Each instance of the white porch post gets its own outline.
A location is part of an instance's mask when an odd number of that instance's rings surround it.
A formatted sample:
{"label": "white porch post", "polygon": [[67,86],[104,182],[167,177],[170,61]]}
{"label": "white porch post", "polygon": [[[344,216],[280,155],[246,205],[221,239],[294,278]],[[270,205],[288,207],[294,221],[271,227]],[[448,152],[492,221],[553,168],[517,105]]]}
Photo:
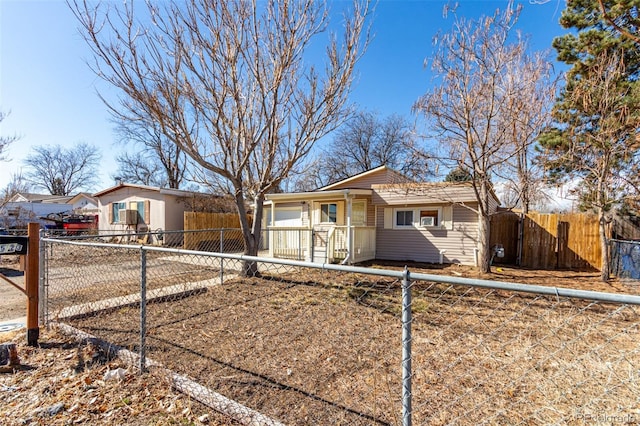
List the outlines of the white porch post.
{"label": "white porch post", "polygon": [[[306,244],[307,246],[307,255],[305,260],[312,262],[314,261],[314,256],[313,252],[314,248],[313,243],[314,234],[313,236],[314,224],[314,217],[313,219],[315,205],[314,207],[314,201],[310,200],[306,202],[307,226],[308,227]],[[303,210],[305,208],[303,205]]]}
{"label": "white porch post", "polygon": [[346,237],[347,243],[347,256],[344,260],[350,262],[348,263],[353,263],[353,245],[352,238],[353,240],[352,229],[352,198],[349,194],[345,194],[347,205],[347,213],[346,217],[347,233]]}
{"label": "white porch post", "polygon": [[267,228],[267,237],[269,244],[269,257],[274,258],[274,248],[275,240],[272,228],[275,224],[275,204],[276,204],[273,200],[271,203],[271,213],[270,222]]}

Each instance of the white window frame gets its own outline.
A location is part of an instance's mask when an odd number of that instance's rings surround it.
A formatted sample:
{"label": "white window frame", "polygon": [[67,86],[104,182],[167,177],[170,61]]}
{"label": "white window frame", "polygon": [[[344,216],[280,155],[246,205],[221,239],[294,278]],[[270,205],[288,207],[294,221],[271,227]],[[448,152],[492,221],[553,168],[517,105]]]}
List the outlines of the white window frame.
{"label": "white window frame", "polygon": [[[431,207],[427,208],[423,207],[414,207],[410,208],[397,208],[393,209],[392,225],[393,229],[441,229],[443,226],[443,211],[442,207]],[[430,226],[422,226],[420,214],[421,211],[437,211],[437,216],[436,225]],[[411,225],[399,225],[397,219],[398,219],[397,212],[408,212],[412,212],[412,221]]]}
{"label": "white window frame", "polygon": [[[338,203],[336,202],[321,202],[319,207],[320,221],[321,224],[331,224],[336,225],[338,222],[338,210],[339,212]],[[330,221],[323,221],[323,206],[326,206],[334,205],[335,207],[335,219],[334,221],[328,220]],[[330,220],[331,218],[329,208],[327,210],[327,216]]]}
{"label": "white window frame", "polygon": [[[393,228],[396,229],[410,229],[415,228],[416,209],[412,208],[411,209],[405,208],[398,208],[393,210]],[[398,213],[400,213],[401,212],[411,212],[412,214],[412,220],[410,225],[399,225],[398,222]]]}

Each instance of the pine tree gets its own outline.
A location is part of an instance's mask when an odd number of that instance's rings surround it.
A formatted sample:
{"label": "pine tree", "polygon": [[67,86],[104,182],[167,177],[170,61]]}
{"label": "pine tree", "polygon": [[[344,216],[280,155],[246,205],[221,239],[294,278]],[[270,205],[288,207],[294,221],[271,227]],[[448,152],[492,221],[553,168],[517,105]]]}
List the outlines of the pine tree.
{"label": "pine tree", "polygon": [[596,212],[600,220],[600,232],[603,260],[601,271],[603,282],[609,279],[609,262],[605,227],[612,211],[626,199],[640,194],[640,180],[637,172],[640,153],[637,133],[640,126],[640,57],[639,46],[633,39],[622,34],[611,22],[629,27],[638,15],[639,1],[602,1],[608,15],[603,15],[599,0],[569,0],[560,20],[564,28],[575,30],[553,40],[553,45],[557,51],[559,60],[571,66],[566,75],[566,81],[553,111],[554,124],[540,140],[545,155],[548,174],[555,181],[580,180],[577,191],[583,210]]}

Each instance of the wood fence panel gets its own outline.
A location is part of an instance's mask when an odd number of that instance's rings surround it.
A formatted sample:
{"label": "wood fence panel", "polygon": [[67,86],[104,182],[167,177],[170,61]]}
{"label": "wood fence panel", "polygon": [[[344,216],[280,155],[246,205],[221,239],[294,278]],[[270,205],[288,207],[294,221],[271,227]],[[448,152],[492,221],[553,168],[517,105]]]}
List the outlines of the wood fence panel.
{"label": "wood fence panel", "polygon": [[[184,212],[184,228],[185,232],[184,245],[184,249],[191,250],[199,250],[203,247],[213,248],[219,247],[221,234],[227,243],[234,239],[239,241],[243,239],[240,231],[225,231],[224,234],[219,232],[195,232],[203,230],[217,230],[224,229],[229,230],[233,229],[236,230],[240,228],[240,221],[237,213],[218,213],[196,212]],[[251,223],[252,216],[247,216],[250,223]],[[238,245],[237,241],[232,245]]]}
{"label": "wood fence panel", "polygon": [[569,251],[568,255],[572,256],[571,269],[601,269],[602,255],[599,232],[599,222],[596,215],[574,213],[560,215],[562,220],[568,222],[570,227],[566,249]]}
{"label": "wood fence panel", "polygon": [[518,247],[518,239],[520,215],[512,212],[501,212],[491,217],[490,246],[493,247],[500,243],[504,248],[505,257],[501,258],[495,258],[493,263],[511,264],[515,265],[517,263]]}
{"label": "wood fence panel", "polygon": [[534,213],[530,213],[525,216],[523,226],[523,234],[521,266],[537,269],[555,269],[557,266],[557,257],[556,253],[557,245],[557,215],[549,215]]}
{"label": "wood fence panel", "polygon": [[501,263],[516,264],[519,237],[522,239],[521,244],[522,250],[520,266],[538,269],[600,269],[602,257],[598,227],[598,220],[596,216],[582,213],[564,214],[552,214],[528,213],[522,220],[522,235],[518,236],[518,225],[519,215],[515,213],[503,212],[492,217],[490,242],[492,246],[500,242],[505,248],[505,256]]}

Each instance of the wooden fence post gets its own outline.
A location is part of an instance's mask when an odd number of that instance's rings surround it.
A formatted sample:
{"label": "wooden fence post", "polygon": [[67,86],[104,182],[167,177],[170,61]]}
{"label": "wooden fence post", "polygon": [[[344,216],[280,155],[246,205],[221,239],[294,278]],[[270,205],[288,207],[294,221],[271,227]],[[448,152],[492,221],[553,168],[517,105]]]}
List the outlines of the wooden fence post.
{"label": "wooden fence post", "polygon": [[28,223],[28,251],[26,257],[25,283],[27,298],[27,342],[29,346],[37,346],[39,335],[38,313],[39,297],[39,231],[40,227],[38,223]]}

